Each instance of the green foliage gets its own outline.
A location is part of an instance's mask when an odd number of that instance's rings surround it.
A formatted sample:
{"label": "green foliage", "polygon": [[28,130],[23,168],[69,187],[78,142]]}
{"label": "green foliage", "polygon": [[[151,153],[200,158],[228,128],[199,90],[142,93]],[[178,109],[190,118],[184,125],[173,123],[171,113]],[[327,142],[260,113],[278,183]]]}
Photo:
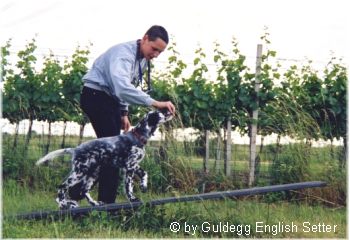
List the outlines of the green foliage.
{"label": "green foliage", "polygon": [[83,83],[82,78],[86,73],[88,69],[86,65],[88,61],[88,56],[90,53],[89,48],[82,49],[78,46],[72,56],[70,61],[66,60],[63,67],[64,71],[62,78],[61,94],[65,102],[65,106],[60,110],[63,112],[65,121],[73,121],[83,125],[87,124],[87,120],[80,107],[80,94],[83,87]]}
{"label": "green foliage", "polygon": [[317,119],[322,131],[322,135],[324,139],[328,139],[335,138],[339,139],[341,136],[345,142],[347,137],[346,134],[347,130],[346,127],[347,105],[347,95],[346,91],[347,81],[347,69],[339,63],[333,63],[337,59],[333,59],[327,66],[324,72],[325,76],[323,86],[322,84],[321,94],[324,100],[319,102],[324,105],[319,107],[319,111]]}
{"label": "green foliage", "polygon": [[87,71],[88,54],[90,53],[88,49],[83,50],[78,47],[72,56],[71,61],[66,60],[63,66],[61,62],[57,60],[52,52],[44,58],[43,66],[40,72],[35,70],[35,66],[37,59],[35,55],[35,51],[37,47],[35,39],[32,39],[32,41],[28,42],[24,50],[19,51],[17,55],[18,59],[15,70],[9,66],[7,58],[10,53],[10,41],[7,42],[6,46],[2,47],[2,70],[4,81],[3,101],[4,117],[8,119],[11,123],[17,123],[24,119],[48,121],[48,122],[61,121],[75,121],[81,124],[85,124],[87,120],[84,117],[79,107],[80,94],[82,87],[82,77]]}
{"label": "green foliage", "polygon": [[11,69],[9,65],[8,58],[10,54],[9,48],[11,47],[11,39],[10,39],[6,42],[5,46],[1,46],[1,62],[0,77],[0,81],[3,82],[5,77],[9,74],[9,75],[13,74],[13,70]]}
{"label": "green foliage", "polygon": [[283,147],[279,147],[275,155],[272,165],[271,170],[272,184],[280,184],[298,182],[304,182],[309,180],[310,174],[309,162],[310,156],[310,146],[302,144],[292,144]]}
{"label": "green foliage", "polygon": [[58,60],[54,58],[53,52],[49,56],[45,57],[42,71],[39,75],[40,83],[40,87],[39,92],[40,98],[38,101],[38,105],[40,108],[39,115],[37,116],[37,120],[52,122],[59,120],[62,120],[63,116],[58,110],[65,104],[62,98],[61,88],[62,78],[62,68]]}
{"label": "green foliage", "polygon": [[[240,53],[237,40],[233,39],[232,44],[233,48],[231,54],[227,54],[222,51],[219,44],[215,42],[214,61],[217,65],[218,79],[207,79],[206,75],[208,68],[204,62],[206,54],[202,48],[198,48],[195,52],[196,56],[193,62],[195,67],[191,75],[184,79],[182,75],[187,66],[180,58],[180,54],[176,49],[176,42],[172,42],[168,49],[172,54],[168,60],[169,64],[164,73],[157,73],[153,82],[154,90],[151,95],[154,99],[174,102],[178,110],[179,123],[175,127],[191,127],[201,130],[211,130],[215,131],[223,126],[227,120],[231,120],[233,128],[243,133],[249,133],[252,111],[259,108],[258,130],[260,135],[268,135],[273,133],[287,135],[291,133],[291,123],[298,124],[299,117],[289,108],[288,112],[282,120],[281,116],[286,112],[278,105],[286,99],[292,99],[294,105],[298,106],[316,122],[319,127],[307,132],[307,138],[318,139],[346,138],[346,93],[347,69],[334,57],[326,67],[322,77],[308,65],[300,67],[292,66],[283,74],[280,73],[280,65],[274,66],[269,62],[278,54],[268,48],[262,58],[261,74],[256,78],[246,65],[246,57]],[[37,60],[35,55],[36,43],[33,38],[18,55],[18,61],[15,69],[7,62],[10,54],[10,39],[2,49],[2,75],[4,79],[3,106],[4,117],[15,123],[24,119],[54,121],[75,121],[82,125],[86,124],[87,120],[79,107],[80,92],[82,87],[82,76],[86,73],[89,49],[82,49],[78,46],[70,60],[66,60],[63,65],[55,58],[53,53],[44,58],[44,67],[39,73],[34,69]],[[131,110],[133,118],[139,118],[147,109],[134,106]],[[266,31],[261,38],[267,47],[270,44],[269,35]],[[260,82],[260,89],[257,95],[254,90],[255,81]],[[288,127],[282,122],[277,119],[288,123]],[[302,135],[300,130],[297,135]]]}
{"label": "green foliage", "polygon": [[[168,140],[172,136],[171,131],[176,128],[194,128],[201,131],[208,130],[218,132],[230,119],[234,129],[248,134],[252,121],[251,117],[253,110],[259,109],[258,131],[262,136],[274,133],[280,136],[289,136],[296,139],[302,140],[343,138],[346,144],[346,96],[347,70],[341,62],[334,57],[326,67],[322,76],[309,65],[303,66],[291,66],[284,74],[280,73],[280,65],[274,66],[270,62],[278,54],[268,48],[262,56],[261,74],[257,77],[246,65],[246,57],[240,52],[237,41],[233,38],[231,54],[227,54],[222,51],[219,44],[215,44],[214,55],[218,76],[216,80],[207,78],[208,68],[205,63],[206,54],[203,48],[195,50],[194,69],[191,75],[185,79],[183,73],[187,66],[181,59],[176,49],[176,42],[169,46],[169,51],[173,54],[168,58],[169,64],[165,73],[158,74],[153,82],[154,90],[151,95],[156,99],[175,102],[178,118],[160,129]],[[70,59],[66,59],[63,65],[55,58],[53,53],[44,58],[43,68],[39,71],[35,70],[36,58],[35,51],[37,47],[34,38],[18,54],[18,61],[13,68],[8,61],[11,46],[10,39],[2,49],[2,75],[4,79],[3,98],[3,115],[13,123],[18,123],[23,119],[49,121],[75,121],[83,126],[88,122],[79,106],[80,92],[83,84],[81,79],[87,70],[89,48],[82,49],[78,46]],[[194,183],[192,176],[176,169],[186,170],[186,163],[178,163],[168,162],[169,166],[160,165],[161,176],[153,176],[155,182],[161,182],[162,189],[167,188],[167,184],[175,182],[180,185],[189,184],[189,189],[193,189]],[[14,152],[12,157],[8,154],[4,162],[5,173],[21,171],[23,162],[27,158],[25,150]],[[132,107],[132,122],[134,123],[149,109],[137,107]],[[277,167],[281,167],[283,162],[292,161],[292,168],[301,161],[295,163],[290,159],[276,159]],[[283,177],[287,171],[292,173],[295,169],[280,169],[273,174]],[[270,43],[269,34],[265,33],[262,38],[267,47]],[[260,84],[260,91],[256,95],[254,87],[257,80]],[[172,142],[166,141],[163,146],[165,150]],[[171,156],[167,159],[176,159],[176,152]],[[30,134],[24,147],[29,145]],[[168,183],[163,179],[171,179]],[[345,159],[345,153],[340,158]],[[12,146],[16,146],[15,139]],[[344,167],[345,160],[341,160]]]}
{"label": "green foliage", "polygon": [[[219,82],[215,86],[215,90],[217,97],[217,107],[219,116],[224,116],[224,121],[231,119],[231,123],[233,124],[233,128],[237,128],[240,132],[245,132],[249,121],[249,110],[256,101],[253,101],[254,95],[254,87],[250,82],[253,75],[248,73],[248,69],[245,63],[246,57],[239,52],[238,43],[234,38],[232,42],[233,46],[232,51],[234,55],[232,58],[228,58],[227,56],[217,49],[214,51],[217,53],[214,57],[215,61],[221,60],[221,67],[218,71],[219,75],[218,78]],[[223,72],[227,75],[224,77],[221,75]]]}
{"label": "green foliage", "polygon": [[324,70],[324,76],[320,77],[318,73],[312,69],[310,65],[304,66],[300,69],[296,66],[291,66],[284,76],[285,77],[282,83],[281,96],[286,96],[300,106],[305,113],[309,114],[318,126],[319,130],[312,133],[309,131],[309,138],[317,139],[322,138],[328,140],[339,139],[341,136],[345,141],[346,137],[346,93],[347,69],[340,63],[335,63],[336,59],[334,57]]}
{"label": "green foliage", "polygon": [[[18,52],[18,57],[19,59],[16,65],[18,72],[6,70],[4,77],[4,84],[3,105],[4,117],[8,119],[11,123],[16,123],[24,119],[35,119],[38,108],[38,100],[40,97],[40,81],[37,73],[34,68],[36,61],[34,53],[36,47],[34,38],[32,41],[27,44],[24,50]],[[8,52],[9,43],[5,48],[4,52]]]}

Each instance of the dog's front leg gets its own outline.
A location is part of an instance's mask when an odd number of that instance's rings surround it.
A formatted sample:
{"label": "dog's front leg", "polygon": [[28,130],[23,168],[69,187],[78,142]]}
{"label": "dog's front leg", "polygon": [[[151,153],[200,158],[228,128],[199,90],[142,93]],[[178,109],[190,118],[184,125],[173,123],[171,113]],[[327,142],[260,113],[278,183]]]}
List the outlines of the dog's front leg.
{"label": "dog's front leg", "polygon": [[148,176],[147,172],[142,169],[143,168],[139,168],[136,170],[136,174],[140,177],[141,181],[140,187],[142,192],[146,192],[147,190]]}
{"label": "dog's front leg", "polygon": [[130,153],[126,162],[125,173],[125,188],[126,194],[128,198],[131,202],[139,201],[139,199],[134,196],[133,193],[133,178],[135,173],[138,168],[139,170],[139,163],[143,158],[145,153],[143,148],[138,148],[140,147],[133,146],[130,151]]}
{"label": "dog's front leg", "polygon": [[85,196],[91,206],[99,206],[104,205],[104,203],[100,201],[95,201],[91,196],[89,192],[88,192],[84,194],[86,195]]}
{"label": "dog's front leg", "polygon": [[130,170],[126,170],[125,177],[125,191],[128,198],[130,202],[135,202],[140,200],[138,198],[134,196],[133,191],[134,183],[133,185],[134,170],[132,169],[128,169]]}

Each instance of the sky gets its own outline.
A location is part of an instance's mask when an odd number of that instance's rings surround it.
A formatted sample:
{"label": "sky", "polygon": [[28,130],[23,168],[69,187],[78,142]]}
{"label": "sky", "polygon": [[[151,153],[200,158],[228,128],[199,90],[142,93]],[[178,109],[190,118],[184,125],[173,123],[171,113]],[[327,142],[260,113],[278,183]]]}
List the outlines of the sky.
{"label": "sky", "polygon": [[[231,41],[234,36],[239,43],[238,47],[243,54],[255,64],[256,46],[261,42],[260,38],[267,27],[271,43],[269,49],[276,51],[278,58],[285,62],[289,61],[311,59],[318,65],[325,66],[332,56],[342,58],[347,68],[349,64],[348,46],[349,40],[349,28],[348,13],[345,0],[209,0],[179,0],[175,1],[157,0],[55,0],[1,0],[0,7],[0,42],[2,46],[10,37],[12,41],[12,51],[16,52],[24,47],[27,42],[35,36],[38,48],[37,52],[45,54],[50,49],[56,54],[61,56],[70,55],[78,45],[85,46],[92,42],[90,59],[92,60],[114,44],[141,38],[149,27],[155,24],[164,26],[177,44],[176,48],[183,60],[187,63],[193,62],[195,50],[201,46],[210,57],[214,48],[214,42],[218,42],[226,53],[232,50]],[[166,52],[156,59],[155,64],[166,62],[170,52]],[[208,57],[207,62],[213,64],[213,59]]]}

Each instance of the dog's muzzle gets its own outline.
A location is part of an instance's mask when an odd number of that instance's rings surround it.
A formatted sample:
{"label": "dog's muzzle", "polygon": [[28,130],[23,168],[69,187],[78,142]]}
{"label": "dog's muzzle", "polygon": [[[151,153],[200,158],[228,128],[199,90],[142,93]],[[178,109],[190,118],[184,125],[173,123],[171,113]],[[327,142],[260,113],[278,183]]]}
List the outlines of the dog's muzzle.
{"label": "dog's muzzle", "polygon": [[164,116],[165,117],[165,121],[168,121],[172,119],[173,118],[173,114],[167,109],[162,109],[161,112]]}

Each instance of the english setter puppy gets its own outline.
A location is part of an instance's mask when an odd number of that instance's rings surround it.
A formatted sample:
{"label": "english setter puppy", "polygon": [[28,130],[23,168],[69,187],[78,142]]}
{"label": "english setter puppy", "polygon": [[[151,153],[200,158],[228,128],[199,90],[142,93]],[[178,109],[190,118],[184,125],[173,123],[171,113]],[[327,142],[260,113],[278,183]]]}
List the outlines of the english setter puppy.
{"label": "english setter puppy", "polygon": [[92,206],[102,205],[105,203],[96,201],[90,196],[89,192],[98,179],[101,165],[106,164],[116,168],[123,168],[125,175],[125,190],[128,200],[132,202],[140,200],[133,195],[133,179],[135,174],[139,176],[141,180],[140,187],[142,191],[147,191],[147,181],[148,177],[146,172],[139,166],[145,155],[145,151],[144,147],[159,125],[172,119],[173,115],[167,110],[158,110],[149,112],[130,132],[117,136],[96,139],[83,143],[75,148],[67,148],[54,151],[37,161],[36,166],[62,155],[67,154],[72,154],[71,164],[72,162],[72,168],[70,174],[59,187],[58,191],[58,195],[56,199],[60,209],[75,208],[79,206],[77,202],[85,197]]}

